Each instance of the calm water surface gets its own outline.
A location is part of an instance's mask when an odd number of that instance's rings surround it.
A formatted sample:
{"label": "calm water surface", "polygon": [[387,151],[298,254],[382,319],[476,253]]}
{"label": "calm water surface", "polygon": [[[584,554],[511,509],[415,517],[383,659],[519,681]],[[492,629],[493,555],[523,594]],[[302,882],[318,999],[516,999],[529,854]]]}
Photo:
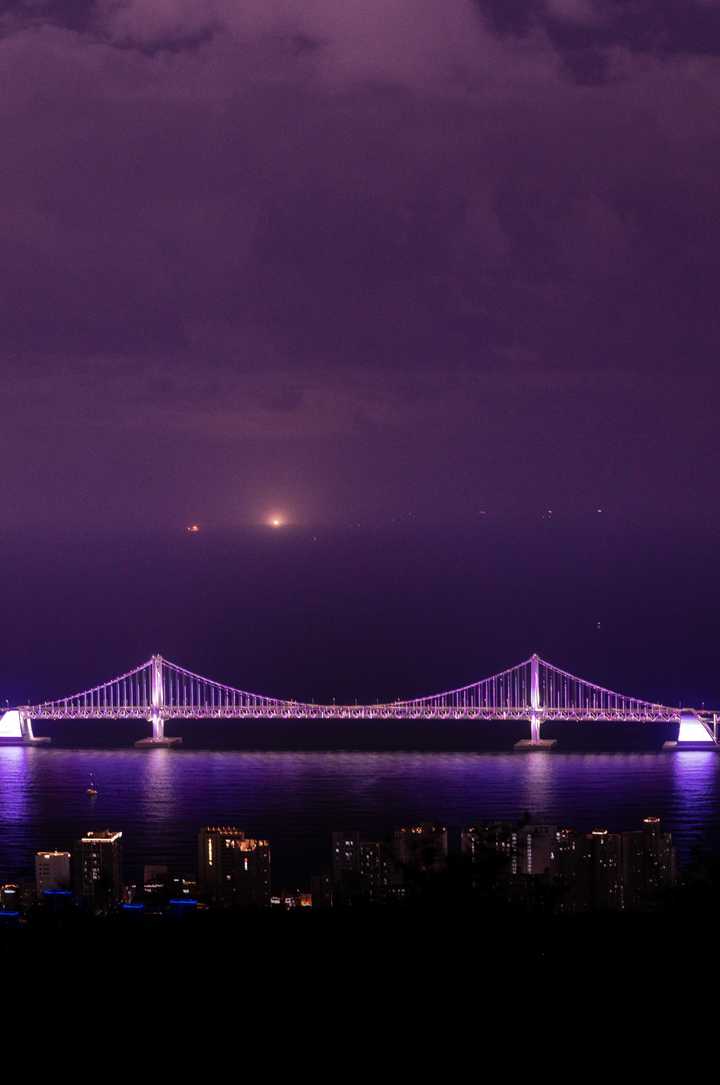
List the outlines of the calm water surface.
{"label": "calm water surface", "polygon": [[[194,871],[196,833],[201,824],[230,822],[271,840],[276,887],[307,882],[309,875],[329,864],[331,830],[347,828],[381,832],[412,821],[435,818],[457,828],[480,819],[515,818],[527,810],[539,819],[587,830],[598,825],[616,829],[635,828],[646,814],[660,815],[685,857],[695,843],[720,845],[720,755],[710,752],[604,754],[256,752],[226,751],[36,749],[0,747],[0,880],[32,876],[33,854],[38,848],[69,848],[73,840],[88,829],[109,827],[123,830],[126,874],[137,877],[144,863],[168,862],[189,873]],[[84,792],[93,773],[100,793],[93,801]]]}

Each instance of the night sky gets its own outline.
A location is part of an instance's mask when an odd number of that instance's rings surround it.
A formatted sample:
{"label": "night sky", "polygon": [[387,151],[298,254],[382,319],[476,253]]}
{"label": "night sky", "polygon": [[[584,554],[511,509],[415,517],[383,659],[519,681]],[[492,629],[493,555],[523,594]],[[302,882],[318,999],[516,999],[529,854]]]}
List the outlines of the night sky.
{"label": "night sky", "polygon": [[11,702],[63,695],[128,668],[156,651],[202,672],[260,692],[321,700],[409,696],[469,682],[539,651],[559,665],[641,697],[720,704],[717,641],[720,517],[717,500],[720,216],[720,4],[717,0],[37,0],[6,0],[0,7],[0,356],[3,410],[0,431],[1,697]]}

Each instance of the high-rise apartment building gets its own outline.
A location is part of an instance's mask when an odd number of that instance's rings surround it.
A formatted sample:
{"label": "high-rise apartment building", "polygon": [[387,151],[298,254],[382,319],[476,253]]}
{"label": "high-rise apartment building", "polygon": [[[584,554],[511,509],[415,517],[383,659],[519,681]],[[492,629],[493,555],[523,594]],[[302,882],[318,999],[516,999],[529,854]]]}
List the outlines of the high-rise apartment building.
{"label": "high-rise apartment building", "polygon": [[205,827],[199,832],[198,845],[198,879],[200,892],[207,901],[229,907],[252,908],[269,906],[271,893],[271,855],[269,841],[247,838],[242,830],[232,826]]}
{"label": "high-rise apartment building", "polygon": [[579,837],[577,877],[575,891],[578,910],[609,911],[621,910],[623,906],[622,863],[622,839],[620,834],[612,833],[603,828],[598,828],[589,833]]}
{"label": "high-rise apartment building", "polygon": [[446,828],[432,823],[424,823],[401,828],[393,833],[393,847],[396,861],[401,867],[418,874],[436,874],[444,872],[447,868],[448,854],[448,837]]}
{"label": "high-rise apartment building", "polygon": [[384,840],[369,840],[357,831],[341,831],[332,833],[332,874],[335,898],[345,904],[355,901],[378,902],[388,900],[399,888],[399,877],[392,846]]}
{"label": "high-rise apartment building", "polygon": [[39,898],[47,890],[69,890],[71,883],[71,854],[67,851],[38,851],[35,858],[35,877],[36,893]]}
{"label": "high-rise apartment building", "polygon": [[662,831],[659,817],[644,818],[642,830],[622,833],[624,908],[630,910],[643,910],[651,908],[655,905],[661,892],[673,884],[676,874],[676,860],[671,835]]}
{"label": "high-rise apartment building", "polygon": [[106,911],[120,900],[122,889],[121,876],[122,840],[122,832],[108,829],[87,832],[76,844],[74,856],[74,880],[77,895],[84,900],[93,911]]}

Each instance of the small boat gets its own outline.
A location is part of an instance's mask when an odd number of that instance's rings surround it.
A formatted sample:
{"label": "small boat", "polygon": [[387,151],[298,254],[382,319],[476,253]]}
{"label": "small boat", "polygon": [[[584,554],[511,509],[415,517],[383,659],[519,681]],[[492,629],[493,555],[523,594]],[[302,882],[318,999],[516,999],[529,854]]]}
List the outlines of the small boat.
{"label": "small boat", "polygon": [[94,780],[95,779],[91,777],[90,783],[86,790],[86,794],[90,797],[96,797],[98,794],[98,790],[95,784]]}

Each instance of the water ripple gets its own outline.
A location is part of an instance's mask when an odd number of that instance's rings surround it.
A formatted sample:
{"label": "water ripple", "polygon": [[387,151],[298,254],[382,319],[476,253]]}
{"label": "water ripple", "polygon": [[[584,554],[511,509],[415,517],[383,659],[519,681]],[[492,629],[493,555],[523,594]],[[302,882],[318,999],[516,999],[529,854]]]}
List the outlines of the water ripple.
{"label": "water ripple", "polygon": [[[636,827],[647,814],[657,814],[673,833],[681,854],[687,855],[693,844],[720,842],[720,757],[711,752],[545,754],[242,752],[33,749],[0,747],[0,879],[32,875],[33,852],[40,848],[68,847],[87,829],[109,827],[123,829],[126,865],[134,877],[144,863],[168,861],[188,871],[193,870],[197,829],[209,822],[235,823],[271,840],[277,880],[302,880],[329,863],[329,835],[333,829],[352,828],[378,832],[416,820],[436,818],[456,827],[484,818],[516,818],[527,810],[540,819],[585,830],[601,825],[616,830]],[[99,787],[99,798],[90,801],[84,792],[92,773]]]}

